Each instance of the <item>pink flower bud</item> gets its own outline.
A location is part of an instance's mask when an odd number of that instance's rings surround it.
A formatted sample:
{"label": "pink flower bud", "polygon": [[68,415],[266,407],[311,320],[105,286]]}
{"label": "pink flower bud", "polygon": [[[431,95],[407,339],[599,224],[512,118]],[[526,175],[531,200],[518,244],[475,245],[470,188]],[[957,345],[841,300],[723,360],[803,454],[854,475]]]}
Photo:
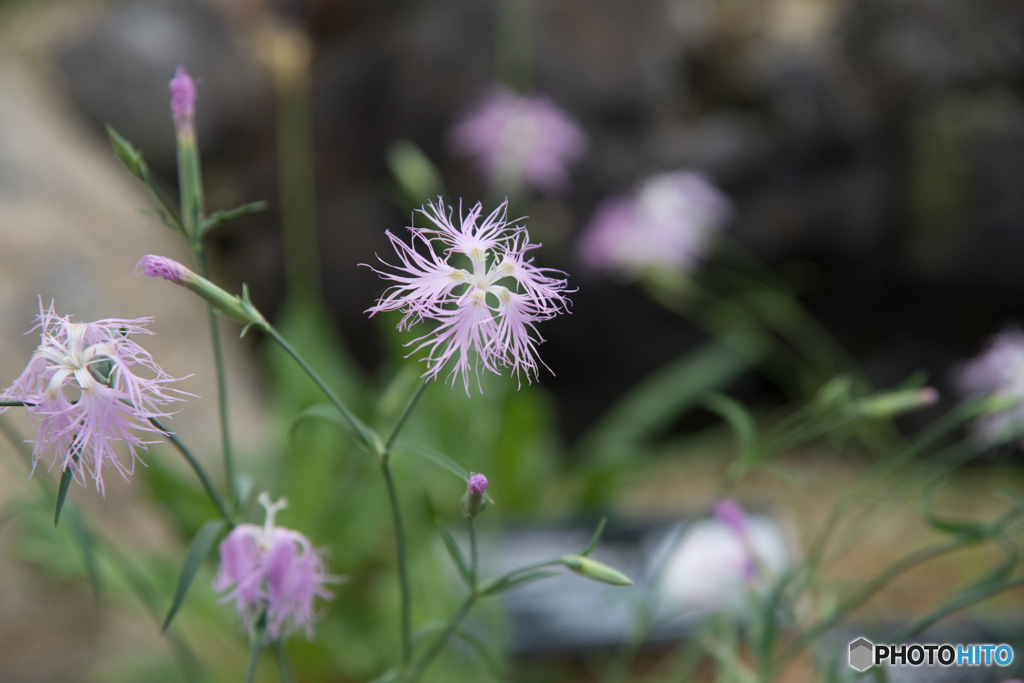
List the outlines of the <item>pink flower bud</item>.
{"label": "pink flower bud", "polygon": [[134,274],[141,273],[151,277],[162,277],[167,280],[180,285],[182,280],[187,277],[190,271],[181,264],[174,260],[165,257],[154,255],[146,255],[139,260],[134,270]]}
{"label": "pink flower bud", "polygon": [[170,106],[178,135],[192,135],[194,130],[194,120],[196,93],[195,82],[185,70],[183,65],[178,65],[174,78],[169,83],[171,94]]}
{"label": "pink flower bud", "polygon": [[476,494],[482,494],[485,492],[488,485],[488,480],[483,474],[473,473],[471,471],[471,475],[468,481],[467,491]]}

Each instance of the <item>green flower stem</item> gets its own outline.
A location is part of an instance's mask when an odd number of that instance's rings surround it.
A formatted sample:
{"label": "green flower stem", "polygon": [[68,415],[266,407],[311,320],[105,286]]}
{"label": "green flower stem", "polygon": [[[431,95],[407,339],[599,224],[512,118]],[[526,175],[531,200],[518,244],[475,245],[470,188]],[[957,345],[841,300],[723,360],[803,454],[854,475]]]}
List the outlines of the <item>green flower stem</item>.
{"label": "green flower stem", "polygon": [[387,453],[377,434],[350,411],[332,390],[326,384],[305,360],[280,334],[275,328],[268,324],[264,324],[263,329],[272,339],[280,345],[317,385],[339,412],[351,430],[352,434],[360,444],[380,457],[384,457]]}
{"label": "green flower stem", "polygon": [[410,663],[411,655],[411,595],[406,554],[404,529],[396,492],[387,456],[381,458],[381,470],[385,480],[390,504],[395,535],[400,588],[400,599],[401,667],[404,672]]}
{"label": "green flower stem", "polygon": [[[221,427],[222,446],[225,470],[228,486],[228,499],[232,507],[237,507],[238,501],[234,461],[230,434],[226,370],[216,314],[212,305],[208,302],[207,309],[217,382],[219,415]],[[210,280],[209,266],[205,252],[200,244],[194,249],[201,277]]]}
{"label": "green flower stem", "polygon": [[149,418],[149,422],[155,427],[163,432],[166,437],[179,451],[183,455],[199,478],[207,494],[220,514],[232,528],[236,525],[235,521],[228,511],[223,501],[202,466],[189,450],[175,435],[171,433],[155,418]]}
{"label": "green flower stem", "polygon": [[272,647],[278,666],[281,683],[296,683],[296,678],[295,673],[286,646],[279,640],[272,641]]}
{"label": "green flower stem", "polygon": [[21,401],[0,401],[0,407],[21,407],[27,405],[35,405],[33,404],[26,404]]}
{"label": "green flower stem", "polygon": [[478,586],[477,580],[478,568],[478,550],[477,539],[475,531],[475,519],[470,516],[469,521],[470,551],[470,569],[471,589],[473,593],[476,593]]}
{"label": "green flower stem", "polygon": [[423,380],[412,395],[403,410],[384,446],[384,452],[389,453],[391,448],[409,416],[413,410],[424,390],[428,380]]}
{"label": "green flower stem", "polygon": [[422,676],[426,669],[436,657],[471,609],[477,598],[477,594],[473,593],[467,597],[458,611],[450,620],[441,634],[426,653],[422,656],[413,669],[403,680],[407,683],[415,683]]}
{"label": "green flower stem", "polygon": [[395,535],[400,588],[401,669],[405,672],[410,663],[412,651],[411,640],[411,598],[404,528],[396,491],[389,463],[389,450],[423,391],[425,383],[421,384],[410,399],[385,445],[375,431],[366,425],[348,409],[305,360],[270,324],[262,326],[267,334],[284,349],[317,385],[343,417],[357,441],[377,456],[388,494]]}

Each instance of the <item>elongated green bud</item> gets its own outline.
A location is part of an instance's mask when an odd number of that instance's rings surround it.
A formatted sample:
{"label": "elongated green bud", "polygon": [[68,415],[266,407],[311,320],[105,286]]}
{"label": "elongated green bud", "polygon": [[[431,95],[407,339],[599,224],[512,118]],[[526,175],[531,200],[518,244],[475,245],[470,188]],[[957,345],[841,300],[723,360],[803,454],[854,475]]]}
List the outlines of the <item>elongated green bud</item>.
{"label": "elongated green bud", "polygon": [[134,272],[162,278],[185,287],[194,292],[210,303],[217,311],[247,327],[254,325],[267,329],[269,325],[263,316],[252,304],[244,287],[242,296],[233,296],[210,281],[198,275],[176,261],[156,255],[146,255],[138,263]]}
{"label": "elongated green bud", "polygon": [[145,180],[147,176],[147,170],[141,154],[130,142],[115,131],[109,124],[107,127],[108,136],[116,156],[133,175],[141,180]]}
{"label": "elongated green bud", "polygon": [[896,391],[860,400],[855,404],[857,412],[868,417],[881,417],[892,416],[933,405],[938,402],[939,395],[935,389],[930,387]]}
{"label": "elongated green bud", "polygon": [[561,562],[575,573],[588,578],[612,585],[621,586],[630,586],[635,585],[633,581],[623,573],[595,560],[579,555],[566,555],[561,558]]}

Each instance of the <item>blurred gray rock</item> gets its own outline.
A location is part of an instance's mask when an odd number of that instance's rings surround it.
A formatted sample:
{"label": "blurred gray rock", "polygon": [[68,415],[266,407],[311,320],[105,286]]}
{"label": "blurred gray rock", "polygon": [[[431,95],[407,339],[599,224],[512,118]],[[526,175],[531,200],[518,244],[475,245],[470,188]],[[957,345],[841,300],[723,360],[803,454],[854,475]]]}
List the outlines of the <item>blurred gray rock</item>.
{"label": "blurred gray rock", "polygon": [[204,153],[212,153],[232,135],[251,125],[257,105],[266,100],[265,87],[255,66],[243,55],[223,21],[204,6],[190,0],[168,0],[163,2],[116,4],[95,29],[64,49],[58,59],[68,79],[73,100],[98,128],[109,123],[144,152],[152,167],[165,175],[174,175],[175,148],[167,85],[180,63],[197,79],[200,103],[197,114],[197,131]]}

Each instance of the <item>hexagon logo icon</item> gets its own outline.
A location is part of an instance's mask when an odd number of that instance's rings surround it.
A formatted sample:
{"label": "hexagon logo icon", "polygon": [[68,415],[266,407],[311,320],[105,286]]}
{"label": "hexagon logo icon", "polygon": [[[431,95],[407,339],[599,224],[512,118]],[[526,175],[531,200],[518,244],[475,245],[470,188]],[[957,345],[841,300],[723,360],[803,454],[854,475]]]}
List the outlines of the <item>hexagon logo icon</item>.
{"label": "hexagon logo icon", "polygon": [[862,637],[850,643],[849,648],[849,665],[854,669],[860,672],[865,671],[873,665],[873,644]]}

